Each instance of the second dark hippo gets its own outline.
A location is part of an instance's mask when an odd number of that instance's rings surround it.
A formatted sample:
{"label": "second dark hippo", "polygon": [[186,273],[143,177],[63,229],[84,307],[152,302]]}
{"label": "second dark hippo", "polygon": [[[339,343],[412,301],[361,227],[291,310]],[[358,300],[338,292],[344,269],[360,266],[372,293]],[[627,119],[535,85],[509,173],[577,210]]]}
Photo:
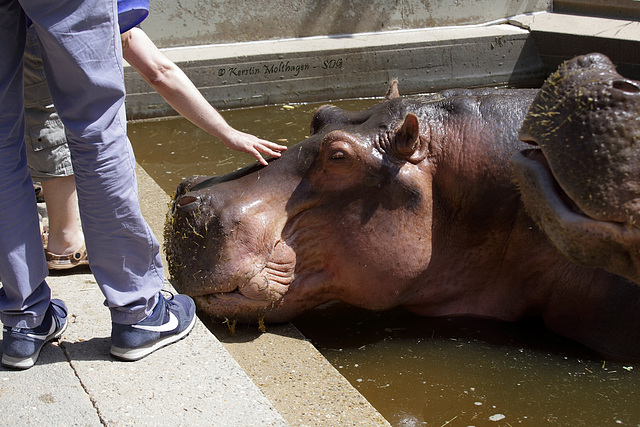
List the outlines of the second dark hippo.
{"label": "second dark hippo", "polygon": [[518,153],[512,159],[513,169],[522,192],[528,211],[556,247],[572,261],[586,266],[601,267],[640,283],[640,83],[617,74],[614,64],[605,55],[591,54],[575,58],[562,64],[556,72],[549,77],[534,100],[520,132],[520,139],[539,147]]}
{"label": "second dark hippo", "polygon": [[605,271],[579,266],[566,259],[554,248],[525,210],[508,159],[528,146],[518,140],[518,130],[538,90],[479,89],[446,91],[432,96],[400,97],[394,89],[386,100],[365,111],[351,112],[328,106],[318,109],[312,120],[310,137],[294,146],[266,167],[254,165],[223,177],[194,177],[180,184],[173,201],[165,236],[170,272],[176,288],[195,298],[201,313],[221,318],[246,320],[285,321],[324,302],[336,300],[373,310],[384,310],[399,306],[424,316],[471,315],[512,321],[540,315],[550,329],[607,354],[640,358],[640,287],[628,280]]}

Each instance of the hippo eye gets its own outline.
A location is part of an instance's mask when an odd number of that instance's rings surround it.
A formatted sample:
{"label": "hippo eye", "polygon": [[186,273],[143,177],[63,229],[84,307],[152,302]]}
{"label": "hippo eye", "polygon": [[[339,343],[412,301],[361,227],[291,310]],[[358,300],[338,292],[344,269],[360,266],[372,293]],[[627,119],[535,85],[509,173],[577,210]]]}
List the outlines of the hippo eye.
{"label": "hippo eye", "polygon": [[330,159],[336,161],[345,160],[347,157],[346,153],[340,150],[336,150],[330,157]]}
{"label": "hippo eye", "polygon": [[355,154],[351,145],[353,144],[354,137],[347,134],[341,131],[333,131],[326,136],[323,140],[322,147],[323,152],[322,156],[323,160],[328,166],[332,165],[336,167],[344,168],[351,164]]}

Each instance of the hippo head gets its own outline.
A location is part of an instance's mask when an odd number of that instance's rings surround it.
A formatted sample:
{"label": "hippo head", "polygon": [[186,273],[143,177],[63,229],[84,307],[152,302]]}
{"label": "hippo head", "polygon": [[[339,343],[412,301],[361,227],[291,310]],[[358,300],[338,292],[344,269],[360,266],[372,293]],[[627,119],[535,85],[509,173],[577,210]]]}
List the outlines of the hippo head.
{"label": "hippo head", "polygon": [[574,262],[591,267],[601,267],[637,282],[640,277],[640,106],[640,83],[620,76],[608,58],[600,54],[591,54],[575,58],[562,64],[556,72],[550,76],[533,102],[521,128],[520,139],[538,147],[513,155],[512,165],[528,211],[559,250]]}
{"label": "hippo head", "polygon": [[[411,233],[417,228],[429,230],[430,198],[422,196],[429,191],[427,181],[414,178],[430,165],[423,161],[428,155],[426,134],[429,129],[420,126],[416,115],[407,112],[401,99],[391,91],[390,99],[362,112],[348,112],[332,106],[319,107],[312,119],[310,138],[288,149],[279,159],[270,159],[268,166],[252,165],[223,177],[194,177],[180,184],[172,203],[165,232],[165,245],[171,276],[177,289],[192,296],[202,311],[212,316],[248,320],[262,317],[269,321],[285,321],[306,310],[329,300],[338,299],[370,309],[383,309],[397,305],[414,278],[429,260],[429,248],[417,241],[430,238],[427,234]],[[403,239],[403,245],[380,246],[379,241],[392,242]],[[422,249],[407,252],[410,247]],[[392,281],[396,286],[384,286]]]}

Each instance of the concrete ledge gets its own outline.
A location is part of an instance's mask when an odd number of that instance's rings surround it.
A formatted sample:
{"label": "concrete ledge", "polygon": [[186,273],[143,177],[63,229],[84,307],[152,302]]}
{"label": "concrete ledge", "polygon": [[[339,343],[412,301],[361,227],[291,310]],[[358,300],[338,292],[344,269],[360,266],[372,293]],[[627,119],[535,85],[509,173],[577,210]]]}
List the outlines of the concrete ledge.
{"label": "concrete ledge", "polygon": [[[542,80],[542,66],[528,31],[509,25],[490,25],[416,30],[352,35],[337,37],[320,37],[169,49],[164,50],[165,54],[180,66],[213,105],[219,108],[227,108],[286,103],[322,101],[336,99],[378,96],[385,91],[389,81],[397,77],[405,94],[435,91],[454,86],[515,85],[539,84]],[[143,119],[177,114],[129,67],[125,74],[128,94],[126,104],[129,119]]]}
{"label": "concrete ledge", "polygon": [[640,3],[636,0],[553,0],[553,12],[593,16],[608,17],[622,19],[636,19],[640,14]]}
{"label": "concrete ledge", "polygon": [[513,18],[510,22],[530,31],[535,42],[536,48],[544,65],[546,74],[555,70],[561,62],[576,56],[594,52],[599,52],[608,56],[616,65],[620,73],[625,76],[636,80],[640,79],[640,21],[591,17],[553,13],[541,13]]}
{"label": "concrete ledge", "polygon": [[[164,49],[165,54],[179,65],[214,106],[220,109],[286,103],[325,101],[338,99],[379,96],[392,78],[398,78],[404,94],[436,91],[452,87],[468,87],[493,85],[536,86],[563,61],[581,54],[600,52],[610,57],[623,75],[640,80],[640,22],[542,12],[511,18],[504,24],[418,29],[338,36],[328,36]],[[176,115],[175,111],[128,66],[124,73],[127,89],[127,113],[131,120]]]}
{"label": "concrete ledge", "polygon": [[390,426],[389,422],[352,386],[292,324],[268,325],[266,333],[259,332],[257,325],[237,325],[235,335],[230,335],[226,324],[204,322],[288,423],[293,426]]}

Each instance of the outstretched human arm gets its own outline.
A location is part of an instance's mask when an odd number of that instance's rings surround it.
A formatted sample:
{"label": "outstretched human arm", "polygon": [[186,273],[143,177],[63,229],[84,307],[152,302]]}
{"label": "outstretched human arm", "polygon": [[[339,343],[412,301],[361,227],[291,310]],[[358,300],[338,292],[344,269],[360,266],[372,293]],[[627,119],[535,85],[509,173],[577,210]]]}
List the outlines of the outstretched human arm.
{"label": "outstretched human arm", "polygon": [[143,78],[150,85],[180,114],[193,123],[207,132],[219,138],[230,148],[251,154],[262,164],[268,164],[260,152],[277,158],[286,147],[237,130],[230,126],[218,112],[203,96],[193,83],[178,66],[165,56],[140,28],[136,27],[122,34],[123,57]]}

